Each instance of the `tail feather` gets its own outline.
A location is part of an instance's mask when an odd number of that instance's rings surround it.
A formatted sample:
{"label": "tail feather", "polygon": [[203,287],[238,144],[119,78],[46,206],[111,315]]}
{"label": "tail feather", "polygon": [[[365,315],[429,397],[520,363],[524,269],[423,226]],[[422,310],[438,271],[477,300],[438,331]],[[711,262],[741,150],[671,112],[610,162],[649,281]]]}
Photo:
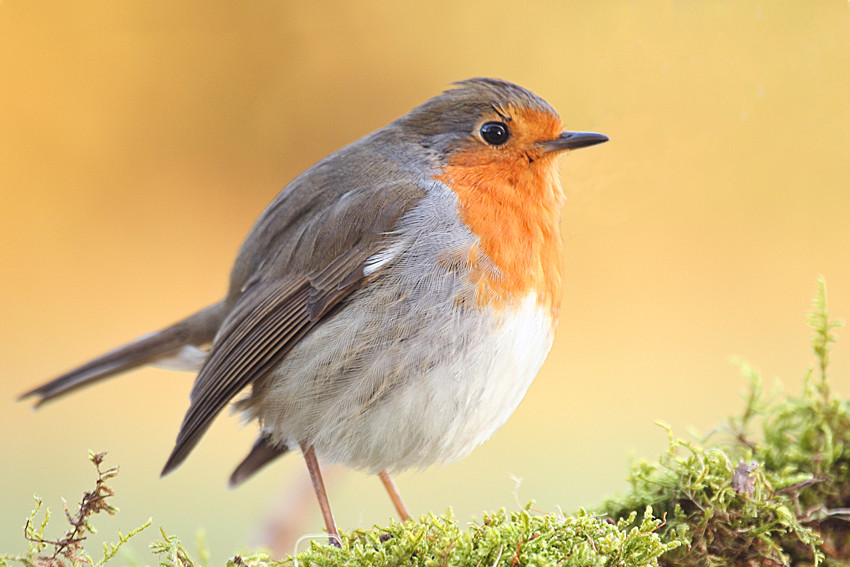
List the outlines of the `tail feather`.
{"label": "tail feather", "polygon": [[289,448],[285,445],[279,445],[274,443],[270,434],[264,432],[256,441],[250,452],[234,471],[229,480],[229,486],[233,488],[241,484],[273,460],[289,451]]}
{"label": "tail feather", "polygon": [[23,394],[17,399],[21,400],[33,396],[38,396],[35,406],[76,390],[87,385],[146,364],[177,357],[185,346],[203,346],[211,343],[224,317],[224,305],[222,301],[207,308],[162,330],[141,337],[135,341],[107,353],[38,387]]}

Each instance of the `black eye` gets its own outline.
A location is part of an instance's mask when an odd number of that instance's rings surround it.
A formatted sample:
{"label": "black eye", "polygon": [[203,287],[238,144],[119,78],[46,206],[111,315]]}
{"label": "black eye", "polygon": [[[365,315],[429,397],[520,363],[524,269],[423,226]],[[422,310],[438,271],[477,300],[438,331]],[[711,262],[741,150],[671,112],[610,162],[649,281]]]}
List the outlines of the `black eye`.
{"label": "black eye", "polygon": [[483,139],[490,145],[496,146],[504,144],[510,138],[510,132],[506,123],[500,122],[488,122],[481,126],[480,133]]}

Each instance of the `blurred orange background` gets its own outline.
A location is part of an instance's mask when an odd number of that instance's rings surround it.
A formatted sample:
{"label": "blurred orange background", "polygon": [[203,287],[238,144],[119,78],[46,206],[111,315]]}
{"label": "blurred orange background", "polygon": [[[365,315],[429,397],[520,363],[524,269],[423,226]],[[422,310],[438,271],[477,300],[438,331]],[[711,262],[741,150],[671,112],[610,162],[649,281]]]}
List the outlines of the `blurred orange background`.
{"label": "blurred orange background", "polygon": [[[108,463],[122,466],[115,485],[120,515],[96,522],[98,539],[111,540],[148,519],[190,543],[202,527],[216,562],[263,541],[268,517],[291,501],[291,490],[307,477],[300,456],[287,457],[238,490],[227,491],[226,478],[253,441],[256,428],[222,415],[184,466],[166,479],[157,478],[188,404],[192,375],[154,369],[139,371],[32,412],[15,395],[89,358],[214,302],[224,294],[232,259],[254,219],[287,181],[325,155],[385,124],[459,80],[473,76],[503,77],[532,89],[558,108],[568,128],[604,132],[612,142],[568,156],[561,164],[568,199],[563,219],[568,281],[560,328],[552,354],[523,404],[502,431],[460,464],[399,476],[398,484],[414,514],[452,508],[462,523],[503,506],[513,511],[534,497],[540,510],[587,508],[622,490],[630,457],[654,457],[666,447],[666,436],[653,422],[664,419],[682,436],[691,428],[704,433],[740,407],[744,383],[728,359],[740,354],[795,393],[812,358],[805,318],[818,274],[827,278],[833,315],[850,318],[850,3],[845,1],[785,2],[430,2],[426,4],[254,2],[0,2],[0,250],[3,274],[0,278],[0,476],[0,552],[23,551],[22,527],[37,492],[56,513],[52,537],[62,533],[61,496],[74,503],[94,481],[86,450],[109,451]],[[345,530],[387,522],[394,512],[375,477],[333,468],[329,490],[339,525]],[[850,339],[845,332],[833,355],[833,391],[849,395]],[[304,532],[320,532],[321,521],[311,495],[302,511]],[[135,544],[133,553],[149,562],[145,545],[157,535],[152,529]]]}

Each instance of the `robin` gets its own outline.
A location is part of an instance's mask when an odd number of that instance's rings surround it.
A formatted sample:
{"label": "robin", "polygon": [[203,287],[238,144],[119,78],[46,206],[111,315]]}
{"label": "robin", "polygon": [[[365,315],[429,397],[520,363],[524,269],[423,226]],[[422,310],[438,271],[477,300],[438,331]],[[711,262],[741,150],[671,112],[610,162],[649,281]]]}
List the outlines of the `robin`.
{"label": "robin", "polygon": [[519,85],[496,79],[479,78],[462,81],[383,128],[326,157],[293,180],[259,217],[239,251],[225,299],[168,327],[123,346],[22,395],[39,397],[36,406],[83,386],[146,364],[174,364],[198,371],[188,409],[162,475],[180,466],[224,407],[250,385],[248,393],[234,404],[246,419],[259,421],[259,438],[229,480],[237,486],[275,458],[300,448],[308,468],[332,544],[340,539],[324,489],[317,457],[379,474],[402,521],[410,517],[389,473],[461,459],[500,428],[519,404],[550,350],[559,314],[562,291],[562,246],[558,229],[564,196],[558,176],[557,157],[564,152],[605,142],[608,137],[592,132],[563,132],[560,117],[548,103]]}

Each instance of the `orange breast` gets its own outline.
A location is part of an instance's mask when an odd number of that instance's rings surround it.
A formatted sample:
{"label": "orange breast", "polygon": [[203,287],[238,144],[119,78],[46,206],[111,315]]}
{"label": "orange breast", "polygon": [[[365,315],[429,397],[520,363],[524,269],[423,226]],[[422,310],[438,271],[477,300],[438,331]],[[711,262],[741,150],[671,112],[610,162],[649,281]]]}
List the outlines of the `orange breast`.
{"label": "orange breast", "polygon": [[526,156],[510,156],[502,160],[484,159],[474,151],[455,153],[437,179],[447,184],[458,196],[460,218],[480,240],[470,251],[467,261],[476,284],[476,304],[501,309],[515,306],[532,292],[536,293],[538,302],[557,320],[562,295],[562,244],[559,230],[560,212],[564,197],[560,184],[554,155],[538,155],[533,160]]}

